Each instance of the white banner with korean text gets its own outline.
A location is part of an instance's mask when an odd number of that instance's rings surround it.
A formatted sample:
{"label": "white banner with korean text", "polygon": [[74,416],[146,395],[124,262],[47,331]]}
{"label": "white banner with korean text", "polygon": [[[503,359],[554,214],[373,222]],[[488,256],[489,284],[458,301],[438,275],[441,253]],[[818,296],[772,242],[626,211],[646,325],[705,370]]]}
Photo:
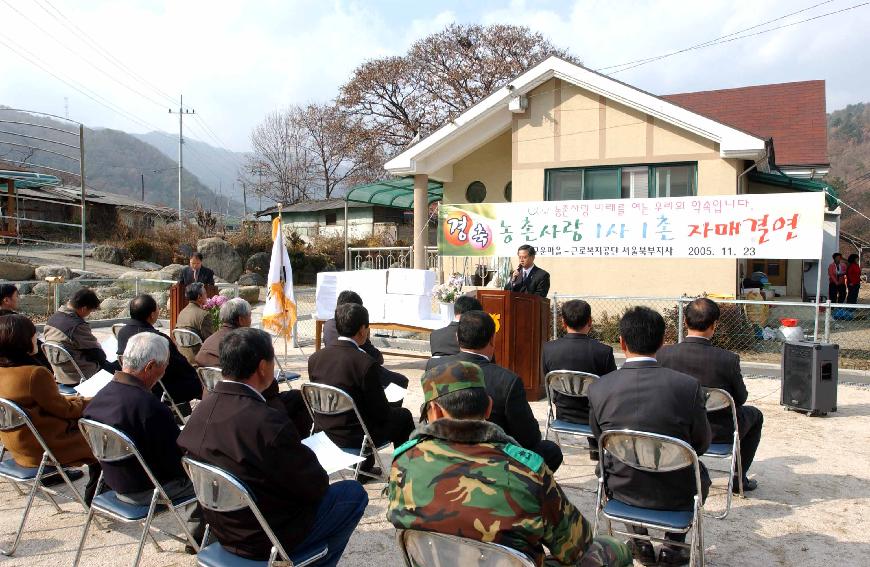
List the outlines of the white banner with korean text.
{"label": "white banner with korean text", "polygon": [[818,192],[698,197],[501,203],[485,204],[442,204],[439,209],[438,249],[442,256],[513,256],[520,245],[529,244],[536,248],[538,256],[555,257],[670,257],[810,259],[821,257],[825,204],[824,193]]}

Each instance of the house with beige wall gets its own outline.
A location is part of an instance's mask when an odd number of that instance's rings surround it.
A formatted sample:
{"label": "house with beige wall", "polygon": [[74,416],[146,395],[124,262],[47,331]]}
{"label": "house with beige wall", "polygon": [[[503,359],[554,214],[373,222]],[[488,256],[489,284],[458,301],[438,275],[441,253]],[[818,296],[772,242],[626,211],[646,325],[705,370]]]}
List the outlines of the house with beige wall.
{"label": "house with beige wall", "polygon": [[[702,93],[659,97],[553,56],[523,74],[385,165],[394,175],[413,176],[418,187],[433,179],[444,183],[444,203],[610,199],[641,199],[653,197],[705,196],[826,190],[826,185],[814,180],[828,172],[824,141],[818,151],[819,135],[825,136],[824,82],[814,81],[783,89],[778,84],[739,90],[739,97],[715,90],[713,111]],[[704,292],[729,295],[738,293],[742,279],[758,268],[776,271],[775,282],[781,295],[800,296],[815,291],[814,263],[769,259],[539,258],[536,263],[551,273],[551,294],[674,296]],[[754,124],[752,131],[735,125],[743,115],[730,107],[733,100],[767,101],[775,105],[765,87],[776,87],[781,100],[795,94],[798,117],[792,112],[781,124],[813,122],[801,131],[789,131],[776,121]],[[776,164],[776,144],[781,137],[787,166],[788,175]],[[445,272],[469,263],[444,258]],[[817,148],[803,154],[791,148],[803,148],[801,139]],[[728,110],[729,123],[710,116]],[[746,116],[756,116],[756,105],[746,105]],[[822,96],[808,102],[805,89]],[[837,215],[829,216],[836,233]],[[704,114],[691,109],[706,104]],[[834,248],[838,235],[832,234]]]}

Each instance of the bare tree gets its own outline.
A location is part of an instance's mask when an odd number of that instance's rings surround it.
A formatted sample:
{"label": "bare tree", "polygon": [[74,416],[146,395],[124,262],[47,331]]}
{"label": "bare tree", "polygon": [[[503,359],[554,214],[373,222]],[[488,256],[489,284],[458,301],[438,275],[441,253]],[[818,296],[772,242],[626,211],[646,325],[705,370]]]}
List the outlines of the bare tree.
{"label": "bare tree", "polygon": [[306,198],[310,182],[308,157],[304,147],[305,143],[304,137],[294,123],[290,112],[281,112],[277,111],[267,115],[251,134],[251,142],[254,153],[248,160],[247,169],[257,176],[258,183],[252,187],[254,192],[283,203],[294,203]]}
{"label": "bare tree", "polygon": [[415,42],[406,56],[396,56],[367,61],[357,68],[348,82],[341,87],[338,105],[363,122],[373,137],[384,145],[387,154],[395,154],[459,114],[551,54],[575,61],[566,51],[555,47],[543,35],[523,26],[499,25],[484,26],[451,24],[444,30]]}

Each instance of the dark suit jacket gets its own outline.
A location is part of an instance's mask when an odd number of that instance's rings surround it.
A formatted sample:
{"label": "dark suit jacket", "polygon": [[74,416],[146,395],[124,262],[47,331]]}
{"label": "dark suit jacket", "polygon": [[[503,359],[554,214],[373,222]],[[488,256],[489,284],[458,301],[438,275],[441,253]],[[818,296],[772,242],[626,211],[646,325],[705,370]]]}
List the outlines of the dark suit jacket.
{"label": "dark suit jacket", "polygon": [[548,272],[534,265],[528,276],[524,281],[521,277],[515,284],[510,281],[505,285],[505,290],[525,293],[536,294],[542,297],[546,297],[550,287],[550,276]]}
{"label": "dark suit jacket", "polygon": [[195,281],[207,285],[215,285],[214,278],[214,271],[208,268],[203,266],[198,270],[196,279],[194,279],[194,274],[193,270],[189,265],[181,271],[178,282],[185,286],[189,285]]}
{"label": "dark suit jacket", "polygon": [[[323,328],[323,342],[325,346],[335,346],[339,343],[338,338],[339,336],[334,318],[325,321]],[[360,346],[367,354],[374,358],[378,365],[384,365],[384,358],[382,353],[367,339],[365,343]]]}
{"label": "dark suit jacket", "polygon": [[200,367],[220,367],[220,343],[227,334],[236,328],[226,324],[222,324],[219,329],[209,336],[203,343],[195,357],[196,365]]}
{"label": "dark suit jacket", "polygon": [[[246,385],[226,380],[218,383],[215,389],[196,407],[177,442],[193,458],[219,467],[231,473],[252,492],[259,508],[288,553],[304,540],[312,527],[318,506],[328,486],[328,477],[312,451],[302,444],[299,434],[285,413],[271,408]],[[250,510],[223,513],[203,509],[204,518],[221,544],[230,551],[247,558],[263,560],[268,557],[271,545]]]}
{"label": "dark suit jacket", "polygon": [[[170,354],[168,367],[162,380],[170,395],[176,403],[188,402],[193,399],[198,399],[202,397],[202,387],[195,370],[180,352],[172,340],[166,335],[161,333],[150,324],[129,318],[126,325],[119,330],[117,338],[118,344],[118,356],[122,355],[130,337],[141,332],[152,332],[164,337],[169,341]],[[153,391],[158,395],[162,394],[162,390],[158,384]]]}
{"label": "dark suit jacket", "polygon": [[[748,393],[740,369],[740,360],[738,355],[724,349],[712,345],[710,341],[701,337],[686,337],[682,343],[662,347],[657,354],[657,358],[662,366],[687,374],[695,378],[705,387],[723,389],[733,397],[736,405],[740,407],[747,401]],[[708,414],[714,442],[731,443],[733,434],[733,422],[730,410],[726,409]]]}
{"label": "dark suit jacket", "polygon": [[[560,338],[544,344],[542,355],[542,363],[544,375],[549,372],[557,370],[570,370],[591,373],[600,377],[617,370],[612,347],[590,338],[587,334],[569,333]],[[589,422],[589,406],[587,398],[573,398],[554,393],[554,401],[556,408],[556,417],[567,421],[585,424]]]}
{"label": "dark suit jacket", "polygon": [[432,356],[446,356],[458,354],[460,351],[457,337],[458,321],[453,321],[448,326],[434,330],[430,334],[430,348]]}
{"label": "dark suit jacket", "polygon": [[427,369],[442,364],[459,361],[477,364],[483,370],[487,394],[493,399],[493,409],[488,421],[498,425],[524,448],[533,450],[541,440],[540,428],[527,400],[523,384],[519,376],[510,371],[475,354],[461,351],[460,354],[432,359],[427,364]]}
{"label": "dark suit jacket", "polygon": [[[176,443],[180,431],[174,420],[171,410],[152,394],[137,377],[118,371],[111,382],[98,392],[85,409],[83,416],[116,428],[130,437],[159,482],[163,484],[171,480],[188,478],[181,465],[182,453]],[[152,489],[153,485],[135,459],[127,459],[117,462],[103,462],[102,467],[105,480],[112,489],[122,494],[127,494]]]}
{"label": "dark suit jacket", "polygon": [[[378,439],[387,435],[391,412],[380,379],[380,367],[372,357],[358,348],[352,341],[340,340],[333,346],[328,346],[310,356],[308,362],[309,381],[337,387],[351,395],[371,435]],[[349,412],[333,416],[318,416],[317,421],[325,430],[328,436],[340,447],[361,447],[363,433],[355,416]]]}
{"label": "dark suit jacket", "polygon": [[[688,442],[699,455],[706,451],[711,441],[711,433],[705,410],[704,399],[700,383],[690,376],[662,367],[655,361],[626,362],[622,368],[592,385],[589,390],[590,425],[597,440],[604,430],[631,429],[671,436]],[[608,485],[613,497],[632,505],[662,509],[691,509],[695,488],[694,474],[691,467],[667,473],[654,473],[636,470],[605,454],[603,458]],[[702,472],[702,482],[710,483],[705,468]]]}

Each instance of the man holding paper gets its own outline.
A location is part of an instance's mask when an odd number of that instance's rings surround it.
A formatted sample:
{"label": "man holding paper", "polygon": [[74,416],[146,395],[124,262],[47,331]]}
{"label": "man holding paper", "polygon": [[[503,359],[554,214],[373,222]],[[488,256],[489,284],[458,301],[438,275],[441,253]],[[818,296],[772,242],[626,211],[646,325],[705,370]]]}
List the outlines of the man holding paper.
{"label": "man holding paper", "polygon": [[[252,493],[261,512],[288,553],[326,543],[330,552],[316,565],[331,566],[338,562],[368,502],[367,494],[359,483],[349,480],[329,484],[328,477],[314,453],[301,442],[300,435],[286,414],[270,407],[261,394],[274,380],[275,356],[271,338],[265,331],[249,328],[240,328],[230,332],[222,342],[220,359],[223,378],[195,409],[178,440],[178,444],[193,458],[222,468],[244,483]],[[252,560],[266,560],[272,545],[250,511],[246,509],[224,513],[204,510],[205,519],[221,545],[233,553]]]}

